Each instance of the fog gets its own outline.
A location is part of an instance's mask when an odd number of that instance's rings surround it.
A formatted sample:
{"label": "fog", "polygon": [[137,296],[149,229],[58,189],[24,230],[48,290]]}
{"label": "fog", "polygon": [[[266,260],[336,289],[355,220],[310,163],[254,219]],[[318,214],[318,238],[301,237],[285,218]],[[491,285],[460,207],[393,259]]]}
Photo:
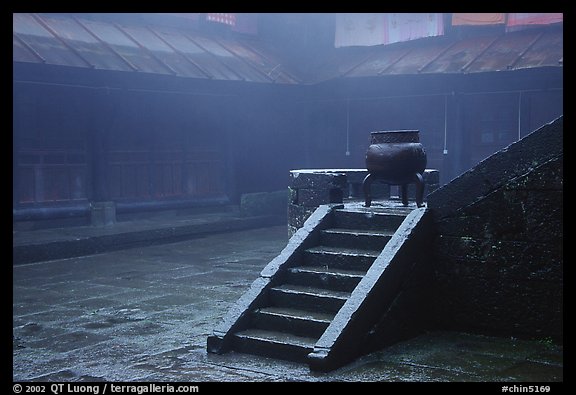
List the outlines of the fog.
{"label": "fog", "polygon": [[[23,210],[44,205],[85,206],[88,201],[116,201],[128,206],[160,201],[239,202],[242,194],[286,190],[290,170],[308,168],[363,168],[371,131],[381,130],[418,129],[431,168],[438,170],[443,185],[480,161],[563,114],[562,67],[514,67],[532,55],[553,57],[562,51],[562,37],[556,25],[542,27],[543,37],[531,31],[512,32],[502,25],[470,28],[450,25],[451,14],[438,14],[434,31],[428,29],[424,38],[415,38],[420,30],[413,28],[409,36],[370,36],[387,24],[368,29],[375,20],[389,23],[395,14],[14,14],[15,58],[13,101],[14,207]],[[507,47],[512,56],[499,58],[498,52],[478,51],[474,44]],[[501,44],[495,37],[518,37],[517,43]],[[525,46],[531,36],[539,45]],[[414,22],[426,14],[412,14]]]}

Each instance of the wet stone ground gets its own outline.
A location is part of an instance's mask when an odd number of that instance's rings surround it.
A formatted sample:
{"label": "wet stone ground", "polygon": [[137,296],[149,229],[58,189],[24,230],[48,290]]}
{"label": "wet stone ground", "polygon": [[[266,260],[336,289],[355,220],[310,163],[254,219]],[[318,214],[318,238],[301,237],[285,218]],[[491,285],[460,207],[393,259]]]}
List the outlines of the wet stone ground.
{"label": "wet stone ground", "polygon": [[304,365],[235,353],[216,355],[206,353],[206,338],[228,309],[258,275],[261,269],[284,248],[287,241],[286,225],[237,232],[217,234],[176,243],[123,250],[85,257],[13,266],[13,381],[158,381],[162,382],[297,381],[447,381],[550,382],[563,381],[563,348],[544,341],[529,341],[488,337],[452,332],[432,332],[364,357],[347,366],[326,374],[313,373]]}

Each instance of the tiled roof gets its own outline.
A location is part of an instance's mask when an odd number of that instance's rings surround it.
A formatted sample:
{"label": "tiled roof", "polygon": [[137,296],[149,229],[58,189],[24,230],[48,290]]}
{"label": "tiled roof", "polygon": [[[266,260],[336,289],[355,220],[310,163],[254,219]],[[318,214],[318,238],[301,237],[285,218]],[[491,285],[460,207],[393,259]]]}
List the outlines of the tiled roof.
{"label": "tiled roof", "polygon": [[268,50],[260,47],[258,41],[243,37],[225,38],[203,35],[193,30],[176,29],[154,26],[130,26],[78,18],[73,16],[38,14],[13,14],[13,61],[18,62],[29,62],[118,71],[131,71],[220,80],[237,80],[255,82],[297,83],[299,80],[286,71],[281,61]]}
{"label": "tiled roof", "polygon": [[459,39],[455,37],[439,37],[427,38],[394,44],[366,47],[356,47],[340,48],[333,52],[333,56],[326,59],[314,78],[319,81],[340,77],[362,77],[407,74],[454,73],[471,73],[513,70],[541,67],[563,67],[563,34],[561,25],[540,28],[532,28],[521,31],[478,36]]}
{"label": "tiled roof", "polygon": [[527,29],[521,31],[462,38],[447,36],[434,37],[387,45],[364,47],[348,47],[333,49],[314,72],[305,78],[289,66],[279,51],[274,51],[257,39],[237,35],[221,36],[204,34],[192,29],[172,28],[160,26],[129,25],[85,19],[63,14],[13,14],[13,62],[28,62],[107,70],[164,74],[193,78],[287,84],[312,83],[342,77],[366,77],[403,74],[468,73],[511,70],[540,67],[563,67],[563,33],[561,25]]}

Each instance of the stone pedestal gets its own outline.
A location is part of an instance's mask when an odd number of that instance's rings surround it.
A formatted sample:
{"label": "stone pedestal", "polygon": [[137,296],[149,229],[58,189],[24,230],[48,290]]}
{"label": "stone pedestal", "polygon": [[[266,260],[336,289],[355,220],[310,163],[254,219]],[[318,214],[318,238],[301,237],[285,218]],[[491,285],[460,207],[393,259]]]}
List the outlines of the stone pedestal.
{"label": "stone pedestal", "polygon": [[116,209],[115,202],[93,202],[90,209],[91,225],[99,227],[112,225],[116,223]]}
{"label": "stone pedestal", "polygon": [[[318,206],[325,204],[343,203],[344,200],[362,200],[364,197],[362,193],[362,182],[368,173],[367,169],[302,169],[290,171],[290,182],[288,190],[288,232],[291,237],[304,223],[309,216],[315,211]],[[431,192],[439,187],[439,171],[434,169],[426,169],[423,174],[424,184],[424,199]],[[383,183],[375,183],[372,188],[372,192],[376,198],[385,200],[390,199],[391,190],[390,185]],[[415,190],[408,188],[409,197],[414,198]]]}
{"label": "stone pedestal", "polygon": [[290,236],[296,232],[317,207],[323,204],[338,203],[342,203],[345,195],[348,196],[348,185],[346,173],[335,170],[307,169],[305,170],[291,170],[290,175],[289,195],[288,208],[288,227]]}

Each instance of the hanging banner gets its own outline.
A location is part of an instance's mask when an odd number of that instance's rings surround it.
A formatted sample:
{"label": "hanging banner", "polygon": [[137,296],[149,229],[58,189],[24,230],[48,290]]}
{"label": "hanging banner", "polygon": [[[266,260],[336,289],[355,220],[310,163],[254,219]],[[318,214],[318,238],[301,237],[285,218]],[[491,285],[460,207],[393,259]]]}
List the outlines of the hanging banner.
{"label": "hanging banner", "polygon": [[335,48],[350,46],[365,46],[380,45],[384,43],[384,14],[366,13],[341,13],[336,14],[335,25]]}
{"label": "hanging banner", "polygon": [[554,23],[563,22],[563,13],[509,13],[508,18],[507,25],[508,27],[524,25],[537,25],[550,24]]}
{"label": "hanging banner", "polygon": [[206,17],[206,21],[221,23],[232,26],[235,26],[236,22],[236,15],[232,13],[208,13]]}
{"label": "hanging banner", "polygon": [[485,25],[504,24],[506,21],[506,13],[452,13],[452,25],[456,26],[461,25]]}
{"label": "hanging banner", "polygon": [[444,35],[443,13],[391,13],[385,15],[385,25],[383,42],[386,44],[412,40],[420,38]]}
{"label": "hanging banner", "polygon": [[356,46],[368,46],[388,44],[428,37],[436,36],[444,34],[443,14],[439,13],[401,13],[379,14],[365,14],[358,13],[354,14],[336,14],[335,47]]}

